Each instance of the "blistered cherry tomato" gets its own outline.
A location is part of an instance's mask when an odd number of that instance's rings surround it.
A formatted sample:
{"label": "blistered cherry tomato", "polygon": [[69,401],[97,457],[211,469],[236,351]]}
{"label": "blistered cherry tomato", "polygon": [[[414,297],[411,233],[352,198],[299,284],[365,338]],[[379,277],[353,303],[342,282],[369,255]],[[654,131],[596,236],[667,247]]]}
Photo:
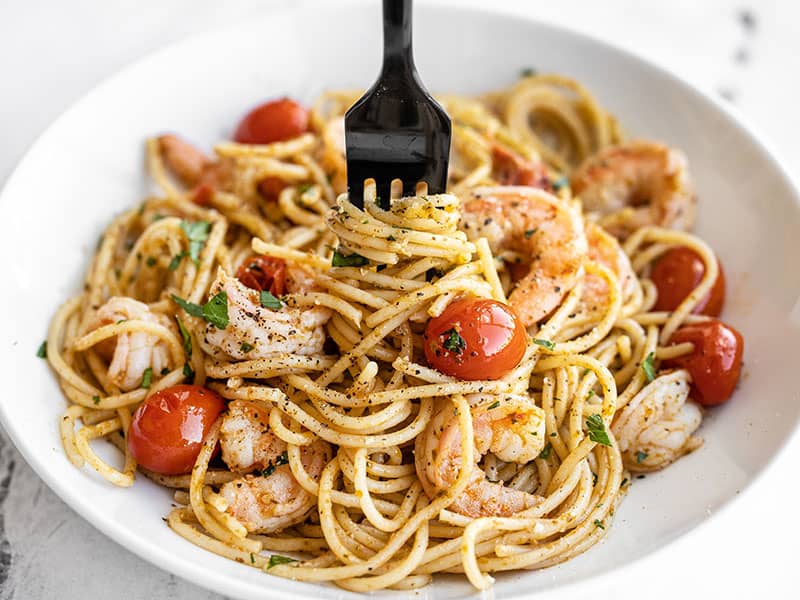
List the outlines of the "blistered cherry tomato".
{"label": "blistered cherry tomato", "polygon": [[239,143],[250,144],[266,144],[290,139],[298,136],[308,131],[309,117],[308,111],[301,105],[295,101],[288,98],[281,98],[260,105],[253,109],[241,120],[234,134],[234,140]]}
{"label": "blistered cherry tomato", "polygon": [[743,338],[737,330],[718,320],[714,319],[707,322],[686,325],[680,328],[670,337],[669,344],[676,344],[690,341],[695,347],[691,353],[664,361],[662,366],[688,369],[693,381],[691,395],[697,402],[704,406],[714,406],[725,402],[730,398],[740,377],[743,351]]}
{"label": "blistered cherry tomato", "polygon": [[270,202],[276,202],[280,193],[287,185],[285,181],[280,178],[270,176],[260,181],[258,185],[258,190],[261,196],[266,200]]}
{"label": "blistered cherry tomato", "polygon": [[131,454],[141,466],[158,473],[170,475],[187,473],[191,470],[201,449],[203,439],[214,422],[225,407],[225,402],[217,393],[201,386],[191,385],[176,385],[156,392],[141,404],[134,414],[128,432],[127,441]]}
{"label": "blistered cherry tomato", "polygon": [[[658,291],[658,297],[654,309],[658,311],[674,311],[686,297],[697,287],[705,273],[705,266],[699,255],[689,248],[680,246],[669,250],[660,257],[653,266],[651,277]],[[703,314],[714,317],[719,316],[722,310],[725,298],[725,278],[721,263],[717,260],[719,273],[710,292],[699,301],[692,312],[696,314]]]}
{"label": "blistered cherry tomato", "polygon": [[428,321],[424,335],[424,352],[429,364],[442,373],[466,380],[495,379],[500,378],[519,363],[525,352],[527,341],[527,334],[518,316],[508,305],[489,299],[465,299],[452,302],[441,315]]}
{"label": "blistered cherry tomato", "polygon": [[286,263],[283,259],[262,255],[253,255],[242,264],[237,271],[236,276],[243,285],[259,291],[267,290],[276,297],[282,296],[285,292],[286,272]]}

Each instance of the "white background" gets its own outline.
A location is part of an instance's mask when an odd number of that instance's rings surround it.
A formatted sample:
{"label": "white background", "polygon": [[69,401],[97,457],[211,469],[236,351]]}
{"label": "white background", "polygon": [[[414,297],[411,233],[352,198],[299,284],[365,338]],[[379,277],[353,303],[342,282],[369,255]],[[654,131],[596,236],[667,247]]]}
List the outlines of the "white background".
{"label": "white background", "polygon": [[[800,174],[800,3],[793,0],[649,0],[494,1],[500,8],[563,24],[610,40],[655,61],[708,90],[730,99],[776,152],[797,182]],[[295,2],[282,0],[161,0],[157,2],[84,0],[0,0],[0,182],[4,181],[35,137],[61,112],[103,78],[150,51],[193,34],[232,24]],[[646,598],[753,597],[798,598],[796,541],[800,536],[796,506],[800,499],[800,436],[796,436],[763,476],[734,503],[690,536],[632,566],[631,571],[594,584],[591,598]],[[198,600],[220,598],[149,565],[101,535],[49,491],[0,432],[0,478],[10,480],[9,487],[0,480],[0,599],[157,598],[168,600]],[[488,0],[452,0],[446,3],[486,5]],[[798,354],[787,358],[786,369],[798,367]]]}

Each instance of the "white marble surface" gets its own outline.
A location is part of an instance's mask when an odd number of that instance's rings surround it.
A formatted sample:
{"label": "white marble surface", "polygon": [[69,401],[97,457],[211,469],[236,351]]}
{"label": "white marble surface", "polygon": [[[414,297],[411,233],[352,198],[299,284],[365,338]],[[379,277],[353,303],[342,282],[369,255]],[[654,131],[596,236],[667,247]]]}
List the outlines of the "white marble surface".
{"label": "white marble surface", "polygon": [[[730,99],[775,150],[797,182],[800,178],[800,112],[796,108],[800,101],[800,3],[793,0],[649,0],[565,0],[541,2],[496,1],[503,9],[534,15],[606,38],[659,62],[691,81]],[[4,181],[31,142],[62,111],[104,77],[146,53],[185,36],[234,23],[288,4],[289,0],[225,0],[165,0],[157,2],[84,0],[1,0],[0,5],[0,71],[3,83],[0,95],[0,182]],[[39,479],[0,432],[0,599],[162,598],[166,600],[196,600],[221,598],[150,565],[103,536],[64,505]],[[800,524],[791,511],[800,495],[796,466],[800,453],[800,438],[796,434],[782,455],[741,499],[694,535],[638,563],[622,578],[597,586],[597,597],[632,598],[694,598],[712,594],[735,598],[767,593],[776,598],[797,598],[794,557]],[[483,5],[479,0],[463,0],[465,4]]]}

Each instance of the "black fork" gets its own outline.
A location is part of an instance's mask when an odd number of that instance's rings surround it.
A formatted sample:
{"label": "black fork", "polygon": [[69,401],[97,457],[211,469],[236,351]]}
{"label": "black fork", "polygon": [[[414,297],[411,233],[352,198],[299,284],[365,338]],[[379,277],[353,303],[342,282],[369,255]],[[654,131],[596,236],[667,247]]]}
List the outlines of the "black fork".
{"label": "black fork", "polygon": [[375,84],[348,111],[345,117],[345,128],[348,190],[350,201],[363,208],[364,180],[375,179],[380,205],[385,209],[389,208],[391,181],[401,179],[404,195],[414,195],[418,182],[426,182],[430,194],[443,193],[446,185],[451,133],[450,119],[442,108],[425,89],[415,68],[412,50],[412,0],[383,0],[384,53],[382,70]]}

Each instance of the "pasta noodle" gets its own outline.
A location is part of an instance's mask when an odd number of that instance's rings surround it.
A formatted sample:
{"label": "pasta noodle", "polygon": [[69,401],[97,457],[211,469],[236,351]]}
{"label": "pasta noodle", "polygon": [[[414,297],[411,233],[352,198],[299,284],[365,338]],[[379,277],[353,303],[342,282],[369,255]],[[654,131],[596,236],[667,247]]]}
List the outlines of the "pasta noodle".
{"label": "pasta noodle", "polygon": [[[493,580],[489,573],[551,566],[586,551],[607,533],[635,472],[656,470],[697,447],[700,410],[683,396],[658,400],[674,387],[686,390],[691,381],[685,370],[659,372],[658,363],[693,352],[692,342],[669,344],[678,327],[707,319],[691,313],[719,276],[715,254],[702,240],[684,231],[641,222],[621,245],[596,224],[632,224],[628,208],[600,215],[582,210],[582,196],[573,195],[568,178],[586,159],[624,141],[616,121],[579,83],[557,75],[527,76],[510,88],[478,98],[446,96],[441,99],[453,119],[453,153],[448,194],[393,198],[390,210],[379,207],[374,187],[366,186],[363,210],[347,199],[341,117],[358,92],[327,92],[313,104],[309,133],[268,144],[219,143],[203,164],[202,179],[187,181],[163,137],[147,141],[147,165],[160,191],[111,222],[100,241],[81,294],[67,301],[52,318],[46,352],[69,404],[59,427],[66,456],[77,467],[90,466],[113,485],[132,486],[137,467],[128,439],[135,410],[154,395],[183,382],[207,387],[230,404],[207,431],[191,474],[165,475],[139,466],[139,472],[176,492],[167,523],[177,534],[212,552],[284,578],[333,583],[349,590],[410,589],[427,584],[435,572],[463,573],[476,588],[485,589]],[[425,325],[465,297],[520,305],[520,268],[547,269],[547,260],[562,260],[567,242],[547,241],[559,217],[577,225],[578,262],[566,287],[555,287],[556,302],[529,324],[521,358],[503,376],[461,380],[424,361]],[[654,311],[657,290],[648,278],[653,262],[674,246],[687,246],[699,256],[706,270],[695,290],[672,312]],[[516,243],[504,243],[509,232],[478,210],[493,194],[536,206],[548,202],[546,222],[516,231]],[[230,440],[257,417],[259,432],[285,451],[266,462],[236,466]],[[255,255],[286,271],[286,287],[249,308],[245,278]],[[669,446],[644,439],[643,409],[679,425]],[[109,438],[125,455],[119,465],[108,464],[91,448],[98,438]],[[490,443],[479,442],[504,414],[511,424]],[[432,470],[444,459],[457,466],[443,485]],[[267,199],[260,185],[267,179],[278,183],[279,193]],[[493,496],[495,511],[471,502],[481,494]],[[523,299],[528,307],[544,301],[544,292]],[[254,334],[242,315],[260,319]],[[222,298],[224,321],[215,311],[214,298]],[[526,242],[540,244],[541,255],[532,255]],[[280,485],[294,486],[282,501]],[[479,228],[464,226],[473,215]],[[519,434],[520,418],[530,430]],[[223,459],[213,456],[220,441]]]}

